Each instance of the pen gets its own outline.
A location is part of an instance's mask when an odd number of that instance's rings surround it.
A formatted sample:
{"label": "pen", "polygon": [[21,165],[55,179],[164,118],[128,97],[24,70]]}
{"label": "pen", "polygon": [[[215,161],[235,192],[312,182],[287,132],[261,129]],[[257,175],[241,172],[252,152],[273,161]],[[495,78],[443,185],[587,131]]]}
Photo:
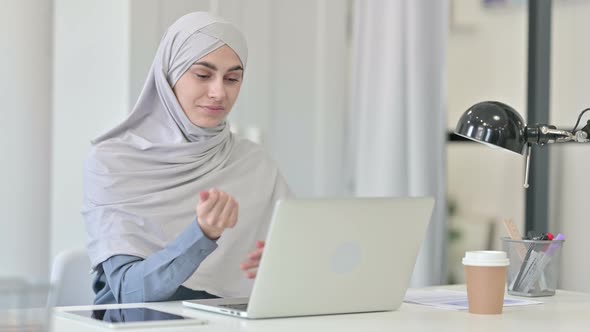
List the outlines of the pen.
{"label": "pen", "polygon": [[560,233],[552,240],[559,242],[551,243],[546,252],[538,252],[539,257],[536,261],[535,266],[531,266],[528,273],[525,273],[526,276],[521,283],[522,285],[522,291],[526,293],[542,275],[546,267],[549,263],[556,250],[558,250],[561,245],[560,241],[565,240],[565,236]]}
{"label": "pen", "polygon": [[529,260],[534,248],[535,243],[530,243],[527,251],[522,264],[521,265],[520,269],[517,275],[512,289],[517,291],[520,287],[521,280],[523,277],[525,271],[528,266]]}

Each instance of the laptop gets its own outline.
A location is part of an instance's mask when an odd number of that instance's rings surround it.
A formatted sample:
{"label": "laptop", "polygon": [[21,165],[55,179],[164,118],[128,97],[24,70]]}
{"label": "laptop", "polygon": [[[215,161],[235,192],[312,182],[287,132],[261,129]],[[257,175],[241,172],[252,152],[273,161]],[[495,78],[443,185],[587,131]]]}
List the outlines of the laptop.
{"label": "laptop", "polygon": [[424,239],[434,206],[434,199],[430,197],[414,198],[359,198],[337,199],[305,199],[283,200],[276,203],[266,241],[265,249],[250,298],[226,298],[183,301],[183,306],[251,319],[367,312],[396,310],[401,304],[409,283],[418,252]]}

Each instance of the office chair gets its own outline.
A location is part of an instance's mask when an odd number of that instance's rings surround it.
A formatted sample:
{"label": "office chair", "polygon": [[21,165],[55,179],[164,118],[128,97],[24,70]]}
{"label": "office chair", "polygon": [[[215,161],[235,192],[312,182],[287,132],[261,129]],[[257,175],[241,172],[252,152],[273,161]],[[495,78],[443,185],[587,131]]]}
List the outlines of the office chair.
{"label": "office chair", "polygon": [[85,249],[75,249],[73,250],[65,250],[56,255],[52,266],[51,277],[51,289],[48,298],[48,306],[61,306],[84,305],[93,305],[94,295],[92,288],[92,280],[93,276],[90,272],[91,265],[90,260]]}

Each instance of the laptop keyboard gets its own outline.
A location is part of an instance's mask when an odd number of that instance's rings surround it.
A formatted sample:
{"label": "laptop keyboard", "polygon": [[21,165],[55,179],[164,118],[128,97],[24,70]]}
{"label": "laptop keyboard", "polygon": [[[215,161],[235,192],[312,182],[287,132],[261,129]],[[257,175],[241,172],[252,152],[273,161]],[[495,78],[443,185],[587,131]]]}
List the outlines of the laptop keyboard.
{"label": "laptop keyboard", "polygon": [[247,303],[244,303],[240,304],[222,304],[218,306],[222,307],[236,310],[243,311],[247,311],[247,307],[248,305]]}

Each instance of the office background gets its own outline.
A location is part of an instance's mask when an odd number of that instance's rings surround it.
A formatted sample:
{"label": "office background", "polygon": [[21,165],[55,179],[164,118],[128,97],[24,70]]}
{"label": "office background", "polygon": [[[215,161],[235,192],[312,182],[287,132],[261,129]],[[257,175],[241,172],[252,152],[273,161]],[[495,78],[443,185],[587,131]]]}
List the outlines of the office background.
{"label": "office background", "polygon": [[[80,215],[82,162],[89,146],[89,140],[120,121],[135,102],[163,30],[180,15],[193,10],[212,10],[241,26],[247,35],[251,56],[241,96],[230,118],[236,131],[268,146],[298,196],[355,196],[359,183],[353,166],[358,164],[350,141],[353,130],[353,88],[358,79],[353,69],[359,60],[354,38],[360,12],[384,6],[383,12],[397,8],[418,10],[426,1],[374,1],[371,6],[353,0],[251,0],[245,1],[183,0],[3,0],[0,15],[1,68],[0,95],[2,102],[2,153],[0,197],[3,219],[0,223],[0,275],[47,279],[51,258],[61,250],[85,246],[84,224]],[[441,130],[452,130],[461,113],[475,101],[502,100],[526,115],[526,74],[527,5],[517,1],[496,1],[494,7],[477,0],[440,1],[434,25],[444,23],[446,30],[430,42],[440,46],[422,57],[440,59],[442,71],[436,73],[443,82],[442,91],[432,86],[413,98],[437,101],[444,90],[439,117]],[[465,248],[488,246],[489,225],[504,217],[512,217],[522,229],[524,216],[523,158],[469,143],[445,143],[446,160],[428,167],[443,174],[432,190],[445,190],[456,209],[448,219],[450,231],[457,230],[463,241],[447,240],[445,219],[432,231],[437,246],[428,249],[422,264],[437,266],[434,271],[421,270],[418,284],[445,282],[446,275],[457,269],[456,253]],[[554,2],[552,35],[551,124],[572,127],[581,108],[590,106],[590,48],[583,35],[589,28],[590,1],[563,0]],[[590,181],[585,172],[590,147],[568,144],[545,147],[552,150],[550,227],[568,236],[564,250],[562,288],[590,291],[585,280],[590,268],[581,261],[590,247],[585,238],[590,230],[584,211],[584,200]],[[491,230],[491,246],[498,246],[502,229]],[[402,81],[391,87],[392,93],[406,88]],[[393,25],[390,29],[404,29],[405,24]]]}

